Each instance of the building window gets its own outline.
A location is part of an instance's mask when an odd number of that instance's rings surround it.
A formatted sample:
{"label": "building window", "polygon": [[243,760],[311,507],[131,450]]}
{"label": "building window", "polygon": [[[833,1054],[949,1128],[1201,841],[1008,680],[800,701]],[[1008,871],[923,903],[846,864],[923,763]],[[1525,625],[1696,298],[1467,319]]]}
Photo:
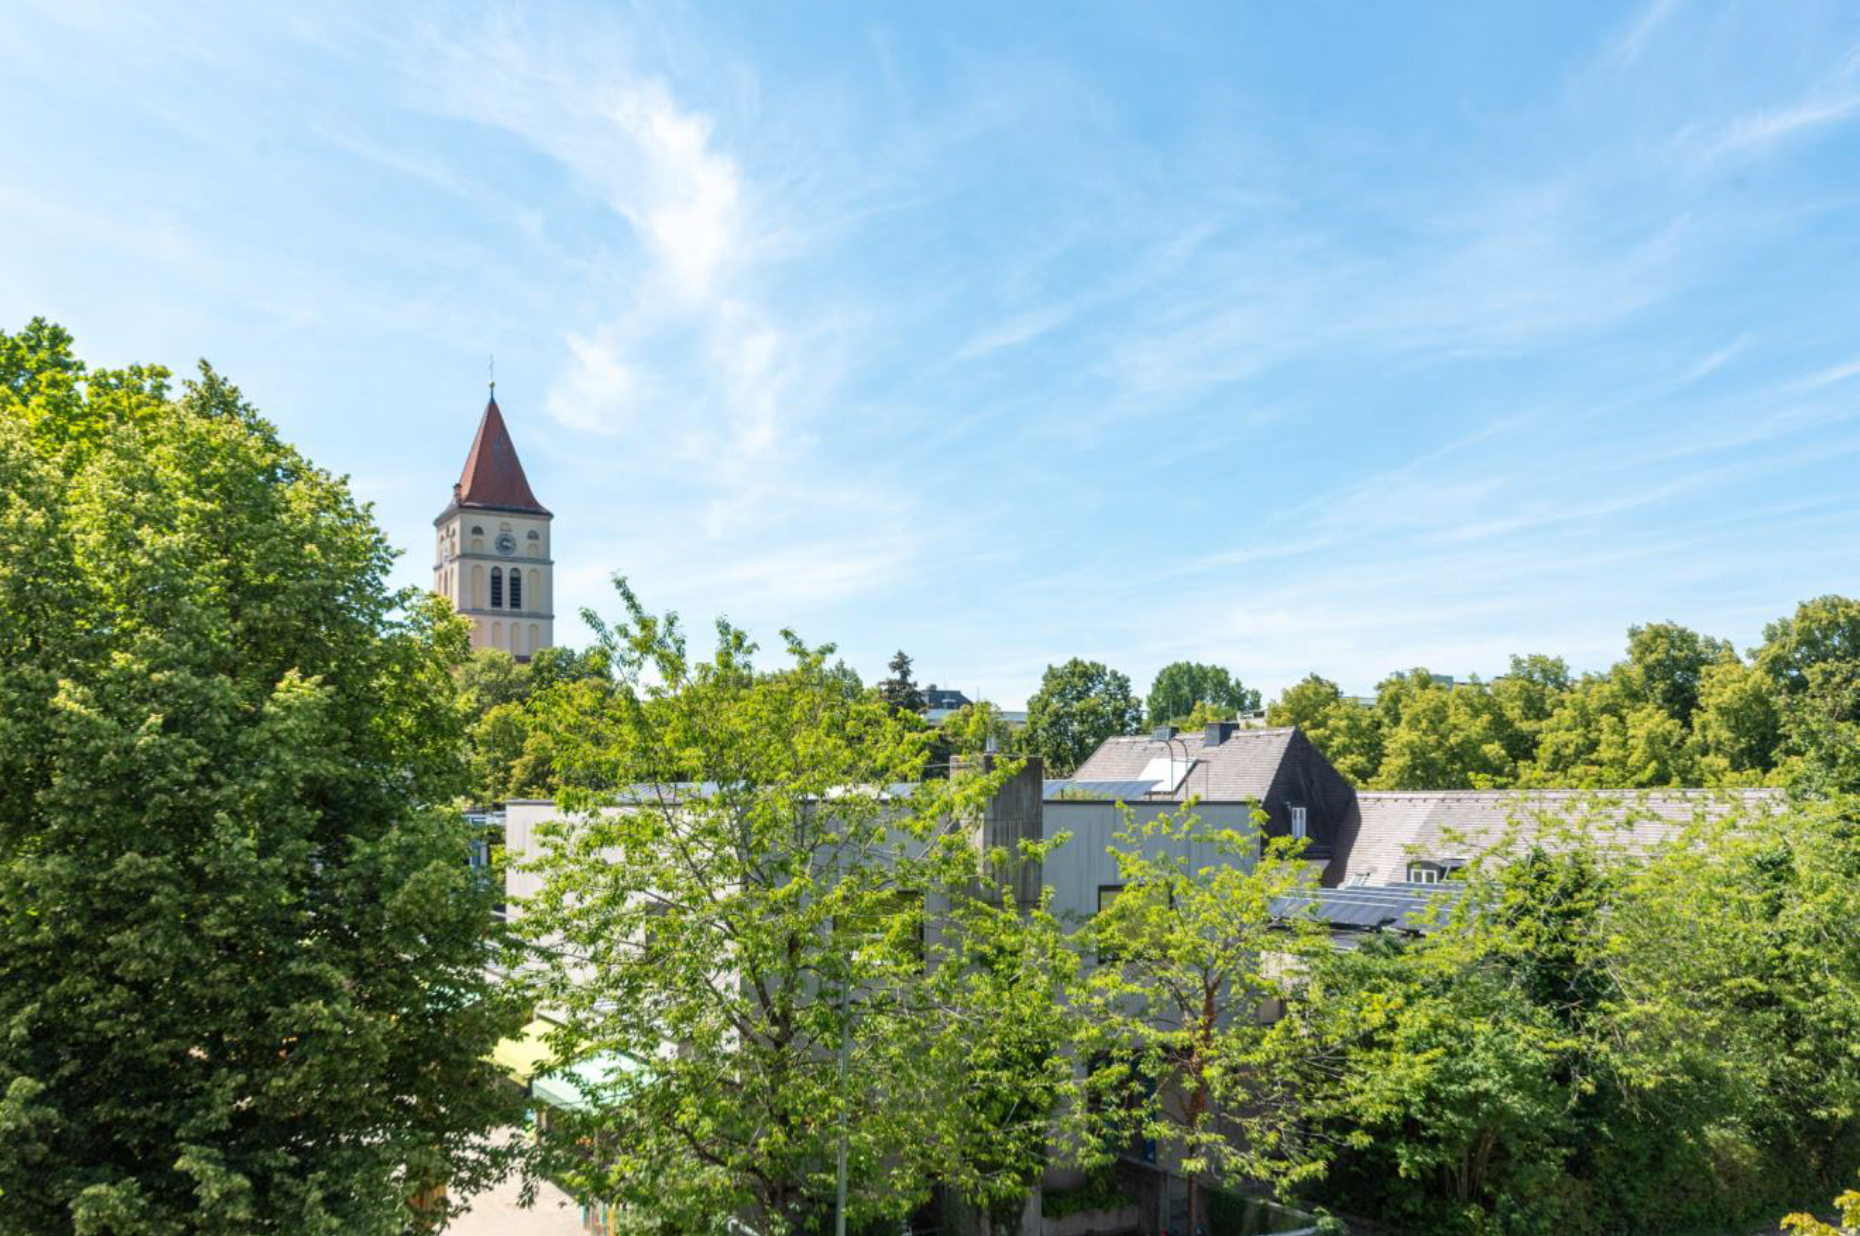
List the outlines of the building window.
{"label": "building window", "polygon": [[1407,875],[1409,882],[1430,884],[1439,882],[1442,874],[1441,869],[1437,866],[1427,863],[1411,863],[1408,867]]}
{"label": "building window", "polygon": [[495,608],[503,608],[503,573],[501,568],[493,567],[490,574],[490,607]]}
{"label": "building window", "polygon": [[510,573],[509,584],[509,609],[522,609],[522,579],[520,570],[513,569]]}
{"label": "building window", "polygon": [[[1124,889],[1124,885],[1099,885],[1097,892],[1097,911],[1100,916],[1108,909]],[[1096,953],[1098,964],[1106,964],[1117,960],[1115,950],[1100,943]]]}
{"label": "building window", "polygon": [[471,529],[471,534],[474,536],[483,536],[483,526],[474,525]]}
{"label": "building window", "polygon": [[1292,837],[1296,839],[1305,839],[1308,834],[1308,825],[1307,808],[1303,806],[1290,806],[1291,832]]}

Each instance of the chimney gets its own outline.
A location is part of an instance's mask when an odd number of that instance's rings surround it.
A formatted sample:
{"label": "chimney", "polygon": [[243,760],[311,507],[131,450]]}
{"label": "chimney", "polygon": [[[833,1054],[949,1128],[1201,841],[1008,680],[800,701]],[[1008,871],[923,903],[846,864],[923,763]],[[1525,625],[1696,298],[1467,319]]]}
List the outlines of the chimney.
{"label": "chimney", "polygon": [[[1009,862],[1008,882],[1021,908],[1037,905],[1042,894],[1043,870],[1039,861],[1024,861],[1018,858],[1020,842],[1043,840],[1044,765],[1039,757],[1028,756],[1020,773],[1003,785],[985,805],[973,835],[979,852],[985,853],[997,848],[1005,851]],[[979,756],[959,757],[953,773],[993,771],[1003,758],[992,753]]]}
{"label": "chimney", "polygon": [[1204,747],[1213,747],[1222,744],[1234,735],[1239,728],[1238,722],[1230,721],[1207,723],[1204,732]]}
{"label": "chimney", "polygon": [[1151,741],[1166,742],[1176,737],[1178,733],[1177,727],[1173,725],[1165,725],[1154,728],[1151,734]]}

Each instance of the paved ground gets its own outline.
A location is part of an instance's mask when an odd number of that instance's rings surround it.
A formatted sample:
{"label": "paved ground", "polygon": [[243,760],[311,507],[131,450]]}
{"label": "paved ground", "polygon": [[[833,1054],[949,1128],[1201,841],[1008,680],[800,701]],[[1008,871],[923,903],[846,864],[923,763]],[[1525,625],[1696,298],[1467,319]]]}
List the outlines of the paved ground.
{"label": "paved ground", "polygon": [[452,1222],[446,1229],[447,1236],[585,1236],[580,1220],[580,1209],[560,1190],[546,1183],[539,1186],[534,1206],[526,1209],[518,1204],[519,1183],[513,1177],[487,1192],[469,1200],[470,1211]]}

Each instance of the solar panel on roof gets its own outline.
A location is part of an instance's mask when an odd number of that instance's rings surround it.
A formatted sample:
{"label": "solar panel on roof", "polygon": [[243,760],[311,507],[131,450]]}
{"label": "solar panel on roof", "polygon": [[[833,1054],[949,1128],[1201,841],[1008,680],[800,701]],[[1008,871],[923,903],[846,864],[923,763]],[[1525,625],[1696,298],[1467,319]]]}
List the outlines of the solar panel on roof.
{"label": "solar panel on roof", "polygon": [[1442,889],[1438,886],[1353,886],[1318,890],[1313,894],[1284,897],[1274,903],[1273,912],[1283,917],[1311,915],[1337,928],[1365,930],[1388,927],[1404,930],[1430,930],[1444,910],[1433,910],[1435,898],[1444,894],[1449,899],[1457,897],[1458,889]]}
{"label": "solar panel on roof", "polygon": [[1042,797],[1049,800],[1061,797],[1073,797],[1111,801],[1137,801],[1157,789],[1156,783],[1149,780],[1087,780],[1065,779],[1045,781]]}

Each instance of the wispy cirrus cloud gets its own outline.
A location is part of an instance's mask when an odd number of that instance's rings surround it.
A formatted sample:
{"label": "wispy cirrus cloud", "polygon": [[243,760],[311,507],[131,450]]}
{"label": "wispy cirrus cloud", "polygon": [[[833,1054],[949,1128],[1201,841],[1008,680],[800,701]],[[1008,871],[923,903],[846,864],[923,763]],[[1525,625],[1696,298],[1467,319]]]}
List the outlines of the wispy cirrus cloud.
{"label": "wispy cirrus cloud", "polygon": [[1784,141],[1860,117],[1860,46],[1855,47],[1819,82],[1809,90],[1785,102],[1739,115],[1721,127],[1708,147],[1710,155],[1756,154]]}
{"label": "wispy cirrus cloud", "polygon": [[1679,0],[1651,0],[1622,32],[1608,44],[1603,57],[1604,62],[1615,68],[1626,68],[1636,61],[1679,7]]}

